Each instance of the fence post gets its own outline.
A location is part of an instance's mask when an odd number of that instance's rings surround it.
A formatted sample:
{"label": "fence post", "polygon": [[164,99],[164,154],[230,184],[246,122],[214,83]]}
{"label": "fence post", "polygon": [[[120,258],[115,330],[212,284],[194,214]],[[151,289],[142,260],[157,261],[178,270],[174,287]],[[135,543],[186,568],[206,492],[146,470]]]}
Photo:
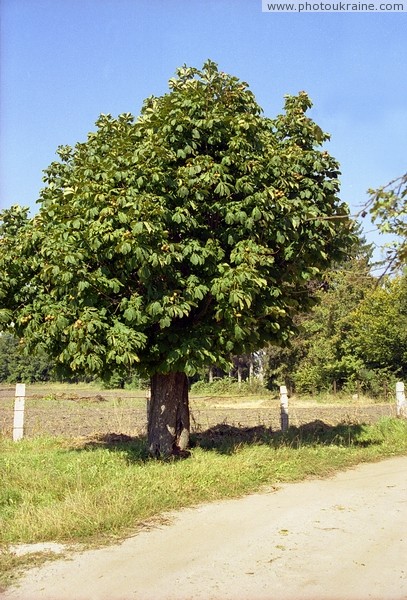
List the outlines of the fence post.
{"label": "fence post", "polygon": [[17,441],[23,438],[24,432],[24,419],[25,397],[25,384],[16,384],[14,411],[13,436],[13,441]]}
{"label": "fence post", "polygon": [[398,417],[407,417],[407,407],[404,388],[404,382],[396,382],[396,413]]}
{"label": "fence post", "polygon": [[151,389],[150,387],[146,389],[146,407],[147,419],[147,423],[149,423],[150,417],[150,413],[151,395]]}
{"label": "fence post", "polygon": [[282,385],[280,388],[280,400],[281,422],[281,429],[283,432],[287,431],[289,425],[288,402],[288,395],[286,386]]}

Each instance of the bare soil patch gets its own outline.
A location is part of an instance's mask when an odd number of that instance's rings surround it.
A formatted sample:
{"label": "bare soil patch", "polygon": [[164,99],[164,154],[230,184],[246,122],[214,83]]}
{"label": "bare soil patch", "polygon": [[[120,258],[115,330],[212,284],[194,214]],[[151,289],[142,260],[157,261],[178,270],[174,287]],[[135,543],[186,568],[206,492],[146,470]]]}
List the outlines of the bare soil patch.
{"label": "bare soil patch", "polygon": [[[146,400],[140,391],[136,392],[129,390],[101,390],[76,387],[72,390],[62,391],[60,387],[56,393],[52,392],[52,388],[36,389],[34,393],[28,392],[26,402],[25,427],[25,435],[29,437],[43,434],[70,437],[77,437],[108,433],[124,434],[132,436],[145,434],[147,414]],[[205,399],[190,397],[192,431],[198,433],[222,424],[238,428],[261,427],[277,432],[280,428],[280,409],[278,400],[255,398],[234,398],[230,401],[226,398],[209,398]],[[345,423],[350,424],[375,423],[383,417],[392,417],[396,415],[395,405],[388,403],[367,404],[361,403],[337,404],[322,404],[295,400],[290,403],[290,425],[297,427],[319,421],[331,426]],[[0,431],[11,436],[13,419],[14,387],[9,386],[0,388]]]}

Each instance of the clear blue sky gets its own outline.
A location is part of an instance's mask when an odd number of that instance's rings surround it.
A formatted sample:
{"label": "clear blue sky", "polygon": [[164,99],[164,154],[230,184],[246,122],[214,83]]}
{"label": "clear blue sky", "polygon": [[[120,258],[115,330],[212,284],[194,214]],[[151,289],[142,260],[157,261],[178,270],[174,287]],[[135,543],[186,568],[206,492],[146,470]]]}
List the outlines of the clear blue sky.
{"label": "clear blue sky", "polygon": [[37,211],[36,201],[42,184],[42,172],[55,158],[55,150],[60,145],[84,141],[100,113],[139,113],[143,99],[151,94],[159,95],[167,91],[167,81],[182,64],[199,67],[210,57],[225,71],[247,81],[267,116],[273,117],[283,109],[284,94],[307,90],[314,103],[311,115],[321,127],[333,135],[327,149],[340,161],[342,169],[342,196],[351,206],[353,212],[367,200],[366,189],[386,183],[407,171],[407,13],[278,13],[261,13],[261,0],[0,0],[1,22],[1,139],[0,207],[5,208],[17,202]]}

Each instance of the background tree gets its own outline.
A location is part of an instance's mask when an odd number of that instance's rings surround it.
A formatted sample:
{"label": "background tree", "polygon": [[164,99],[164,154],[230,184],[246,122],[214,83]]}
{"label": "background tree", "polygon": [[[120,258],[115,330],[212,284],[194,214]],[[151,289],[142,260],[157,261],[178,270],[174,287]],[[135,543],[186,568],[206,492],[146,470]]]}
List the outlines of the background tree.
{"label": "background tree", "polygon": [[344,343],[345,348],[352,352],[356,359],[364,362],[366,370],[387,374],[392,374],[400,378],[406,377],[407,373],[407,273],[401,276],[384,280],[370,291],[344,321],[348,328],[348,334]]}
{"label": "background tree", "polygon": [[376,280],[370,273],[369,257],[357,255],[326,272],[323,283],[316,293],[318,302],[309,313],[297,315],[298,333],[287,348],[269,348],[267,352],[268,356],[268,373],[272,383],[285,383],[289,388],[298,392],[313,393],[332,388],[333,381],[337,382],[338,388],[342,387],[353,379],[364,365],[353,353],[350,344],[345,348],[349,326],[347,320],[350,313],[358,307],[361,301],[376,285]]}
{"label": "background tree", "polygon": [[[263,116],[247,84],[220,71],[211,60],[200,70],[183,66],[169,83],[170,93],[145,100],[140,117],[102,115],[85,143],[58,148],[59,159],[45,171],[45,187],[41,192],[39,213],[10,237],[9,212],[5,213],[0,267],[3,322],[22,336],[27,352],[43,347],[69,373],[95,373],[105,375],[138,367],[141,373],[151,376],[151,398],[148,429],[149,447],[152,455],[167,455],[184,450],[189,440],[188,375],[208,363],[226,367],[230,356],[249,353],[270,343],[284,344],[295,329],[294,315],[313,306],[314,295],[308,281],[317,279],[330,262],[343,258],[353,237],[347,206],[337,198],[339,165],[321,146],[329,137],[305,114],[311,103],[305,91],[286,98],[285,113],[272,120]],[[17,248],[17,266],[25,265],[20,272],[10,274],[9,263]]]}
{"label": "background tree", "polygon": [[18,382],[33,383],[41,381],[50,381],[54,380],[53,363],[47,355],[40,352],[35,354],[27,355],[22,354],[19,350],[19,341],[14,335],[7,334],[0,334],[0,382],[14,383]]}
{"label": "background tree", "polygon": [[374,287],[376,282],[370,273],[370,266],[366,258],[356,257],[326,274],[326,285],[319,292],[319,303],[311,314],[302,316],[302,327],[303,331],[301,359],[292,376],[297,389],[301,391],[313,392],[323,390],[332,390],[334,380],[339,390],[349,384],[355,379],[360,379],[360,373],[364,365],[363,360],[355,355],[351,346],[348,342],[349,332],[348,316],[351,311],[355,310],[363,299]]}
{"label": "background tree", "polygon": [[407,264],[407,173],[388,184],[377,189],[370,189],[368,192],[370,199],[367,205],[369,207],[373,222],[377,222],[380,232],[387,234],[391,234],[395,236],[395,240],[388,245],[386,261],[389,269],[393,270],[399,267]]}
{"label": "background tree", "polygon": [[361,256],[355,257],[325,274],[325,283],[318,292],[318,304],[308,313],[297,316],[298,333],[287,348],[267,348],[269,385],[286,384],[298,393],[316,393],[322,391],[332,391],[334,382],[336,388],[353,392],[360,389],[372,395],[380,395],[387,384],[393,383],[396,377],[404,377],[406,373],[407,358],[406,335],[407,330],[406,309],[407,274],[392,278],[386,277],[376,278],[371,275],[369,260]]}

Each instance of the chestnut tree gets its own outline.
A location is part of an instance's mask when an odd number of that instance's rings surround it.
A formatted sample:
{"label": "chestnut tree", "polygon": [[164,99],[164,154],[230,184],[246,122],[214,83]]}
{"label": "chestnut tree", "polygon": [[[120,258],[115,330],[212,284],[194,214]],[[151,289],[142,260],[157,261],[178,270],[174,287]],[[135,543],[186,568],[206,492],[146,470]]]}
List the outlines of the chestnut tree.
{"label": "chestnut tree", "polygon": [[148,422],[148,445],[152,456],[166,456],[186,450],[189,437],[188,376],[204,365],[226,366],[231,356],[254,351],[270,343],[286,344],[295,329],[293,317],[313,306],[315,282],[326,267],[345,256],[354,237],[347,206],[339,200],[339,165],[322,146],[329,136],[305,114],[312,104],[305,92],[286,97],[284,113],[272,119],[264,116],[247,84],[219,70],[216,64],[208,60],[201,70],[183,66],[169,82],[169,93],[145,100],[139,117],[101,115],[85,142],[58,148],[58,159],[46,169],[37,214],[31,218],[17,205],[4,212],[0,233],[0,280],[1,323],[19,336],[25,352],[44,350],[68,373],[105,376],[135,368],[151,378],[151,398]]}

